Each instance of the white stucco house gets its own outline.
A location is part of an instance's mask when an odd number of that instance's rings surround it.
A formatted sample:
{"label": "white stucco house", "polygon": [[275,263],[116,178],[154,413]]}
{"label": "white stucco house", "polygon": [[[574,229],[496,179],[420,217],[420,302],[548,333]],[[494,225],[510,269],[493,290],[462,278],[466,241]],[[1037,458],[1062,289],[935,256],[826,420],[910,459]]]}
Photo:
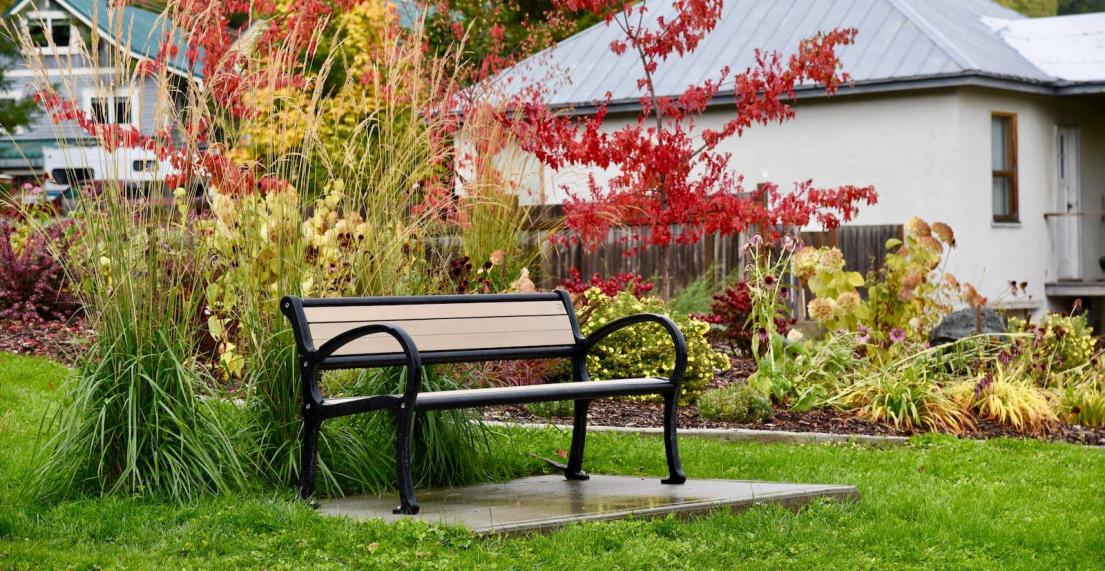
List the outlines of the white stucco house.
{"label": "white stucco house", "polygon": [[[859,29],[856,44],[841,51],[844,68],[855,82],[828,99],[815,85],[798,91],[795,119],[785,124],[753,128],[742,138],[726,142],[735,170],[745,175],[746,185],[769,179],[782,187],[811,178],[817,186],[875,185],[880,204],[863,209],[853,225],[899,225],[912,216],[951,224],[960,242],[948,269],[993,299],[1016,303],[1034,312],[1067,308],[1075,297],[1094,304],[1099,318],[1105,303],[1105,273],[1098,260],[1105,255],[1105,13],[1029,20],[988,0],[731,0],[725,4],[722,21],[693,54],[664,61],[655,74],[659,95],[679,94],[687,86],[716,76],[725,64],[737,71],[752,66],[754,48],[791,53],[801,38],[842,26]],[[509,71],[533,77],[537,66],[557,71],[545,102],[568,112],[589,113],[608,91],[613,97],[609,126],[636,120],[639,65],[632,54],[616,55],[607,48],[621,31],[599,23]],[[525,202],[551,204],[563,201],[566,188],[582,188],[589,173],[569,170],[554,172],[531,163],[525,175]],[[722,91],[698,125],[714,129],[733,113],[731,98]],[[1003,296],[1010,280],[1027,281],[1031,299]],[[651,16],[672,15],[671,0],[648,0]]]}

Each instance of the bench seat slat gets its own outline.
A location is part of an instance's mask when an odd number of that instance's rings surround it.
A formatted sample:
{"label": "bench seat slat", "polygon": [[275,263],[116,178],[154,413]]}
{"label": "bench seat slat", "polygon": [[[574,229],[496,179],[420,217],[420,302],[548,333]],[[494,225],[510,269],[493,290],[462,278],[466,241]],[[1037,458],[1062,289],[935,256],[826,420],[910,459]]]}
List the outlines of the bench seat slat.
{"label": "bench seat slat", "polygon": [[[486,349],[516,347],[539,347],[572,344],[575,340],[570,330],[558,330],[530,331],[518,332],[514,331],[466,334],[413,335],[418,351],[446,351],[479,348]],[[364,355],[396,353],[403,351],[397,340],[389,336],[375,335],[354,340],[335,352],[334,356]]]}
{"label": "bench seat slat", "polygon": [[567,315],[564,302],[557,300],[545,301],[511,301],[456,303],[431,303],[380,305],[325,306],[302,308],[308,323],[343,322],[355,321],[364,322],[427,319],[551,315]]}
{"label": "bench seat slat", "polygon": [[[419,410],[434,410],[490,406],[523,402],[527,403],[560,400],[588,399],[659,393],[673,389],[671,383],[665,378],[637,378],[603,381],[554,383],[550,384],[426,392],[417,394],[415,408]],[[323,401],[323,407],[348,406],[355,407],[358,402],[381,398],[376,396],[364,397],[344,397],[328,398]],[[399,395],[390,395],[399,400]]]}
{"label": "bench seat slat", "polygon": [[[397,320],[385,322],[399,327],[416,339],[425,335],[491,333],[513,332],[520,333],[556,330],[564,330],[569,323],[564,316],[525,316],[521,317],[456,318],[425,320]],[[333,322],[312,324],[310,329],[315,344],[319,347],[328,340],[350,330],[367,324],[367,322]],[[376,334],[381,338],[390,336],[383,334]],[[419,345],[419,350],[430,350]]]}

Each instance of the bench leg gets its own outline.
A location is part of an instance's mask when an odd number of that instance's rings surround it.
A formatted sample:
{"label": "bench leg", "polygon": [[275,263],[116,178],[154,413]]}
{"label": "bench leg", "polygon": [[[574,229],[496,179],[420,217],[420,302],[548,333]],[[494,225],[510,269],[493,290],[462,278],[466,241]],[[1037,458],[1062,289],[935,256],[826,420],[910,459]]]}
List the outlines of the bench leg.
{"label": "bench leg", "polygon": [[664,442],[669,474],[667,479],[662,480],[662,484],[683,484],[687,480],[682,468],[678,448],[676,431],[678,418],[678,408],[677,401],[678,395],[674,392],[664,394]]}
{"label": "bench leg", "polygon": [[582,468],[583,457],[585,445],[587,418],[590,400],[576,400],[574,404],[574,422],[569,460],[565,473],[565,477],[570,480],[586,480],[590,477]]}
{"label": "bench leg", "polygon": [[300,470],[300,495],[302,499],[309,499],[313,493],[317,460],[317,443],[321,422],[318,418],[306,417],[303,423]]}
{"label": "bench leg", "polygon": [[400,497],[400,506],[394,509],[392,513],[413,515],[418,513],[420,508],[415,497],[411,467],[411,460],[410,441],[412,437],[414,414],[412,410],[400,409],[395,412],[397,431],[396,451],[397,455],[397,480]]}

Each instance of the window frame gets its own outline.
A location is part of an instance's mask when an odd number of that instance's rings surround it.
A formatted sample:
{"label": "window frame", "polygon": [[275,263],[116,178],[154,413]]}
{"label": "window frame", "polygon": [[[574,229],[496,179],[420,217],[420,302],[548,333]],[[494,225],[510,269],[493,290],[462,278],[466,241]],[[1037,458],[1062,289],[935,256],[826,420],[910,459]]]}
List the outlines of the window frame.
{"label": "window frame", "polygon": [[[996,223],[1020,223],[1019,206],[1018,124],[1017,113],[993,111],[991,115],[991,186],[991,202],[993,206],[993,181],[998,178],[1003,178],[1008,181],[1007,190],[1008,214],[999,214],[992,209],[992,221]],[[993,150],[992,140],[993,119],[1007,119],[1009,128],[1003,143],[1004,150],[1006,154],[1004,164],[1008,167],[1004,170],[993,170]]]}
{"label": "window frame", "polygon": [[78,30],[71,16],[64,11],[33,11],[26,14],[24,18],[24,24],[29,35],[31,23],[43,25],[45,37],[52,38],[54,21],[64,21],[69,29],[69,44],[65,46],[57,45],[36,46],[39,53],[45,55],[74,55],[79,53],[77,40]]}
{"label": "window frame", "polygon": [[[96,124],[132,126],[140,129],[140,100],[138,88],[123,88],[114,90],[88,89],[82,93],[82,108],[90,117],[94,115],[93,110],[93,101],[99,100],[104,101],[108,122]],[[125,100],[129,103],[130,120],[125,122],[119,122],[117,115],[118,107],[118,100]]]}

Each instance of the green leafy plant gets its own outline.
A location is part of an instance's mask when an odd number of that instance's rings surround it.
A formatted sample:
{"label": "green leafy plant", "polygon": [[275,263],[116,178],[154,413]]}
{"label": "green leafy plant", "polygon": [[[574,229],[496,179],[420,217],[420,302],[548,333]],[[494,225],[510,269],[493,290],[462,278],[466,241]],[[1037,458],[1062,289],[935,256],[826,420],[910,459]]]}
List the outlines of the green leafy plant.
{"label": "green leafy plant", "polygon": [[[620,318],[643,313],[668,314],[678,326],[686,339],[688,351],[688,362],[681,390],[681,401],[694,401],[717,372],[728,369],[730,365],[728,357],[713,349],[706,337],[709,330],[709,324],[669,310],[664,301],[657,297],[637,298],[631,290],[626,290],[609,297],[596,287],[585,291],[586,310],[580,312],[581,328],[584,335],[588,335],[606,324]],[[622,378],[668,376],[674,361],[674,350],[668,333],[656,323],[641,323],[614,333],[598,344],[588,357],[588,370],[594,380]]]}
{"label": "green leafy plant", "polygon": [[745,383],[741,383],[719,389],[707,390],[701,396],[698,403],[700,417],[707,420],[721,420],[745,423],[761,423],[770,420],[772,412],[771,403],[761,392]]}
{"label": "green leafy plant", "polygon": [[797,335],[790,335],[794,339],[780,345],[778,354],[780,358],[773,360],[761,359],[757,371],[749,377],[748,383],[777,403],[795,410],[803,411],[827,404],[853,374],[856,367],[854,352],[856,347],[855,336],[845,333],[830,335],[824,342],[799,339]]}
{"label": "green leafy plant", "polygon": [[1062,384],[1062,372],[1088,365],[1095,352],[1095,340],[1085,314],[1075,315],[1054,313],[1046,315],[1036,324],[1017,318],[1010,318],[1008,324],[1009,332],[1023,334],[1015,337],[1010,352],[1018,361],[1023,362],[1025,374],[1043,386],[1056,386]]}
{"label": "green leafy plant", "polygon": [[536,416],[547,419],[559,417],[571,417],[574,413],[574,401],[548,401],[550,402],[532,403],[525,406],[527,410]]}
{"label": "green leafy plant", "polygon": [[855,330],[859,323],[870,318],[870,311],[857,290],[865,284],[863,276],[857,272],[845,271],[845,261],[840,249],[827,247],[818,248],[804,247],[794,255],[792,271],[814,294],[815,298],[810,301],[807,308],[809,316],[829,329]]}

